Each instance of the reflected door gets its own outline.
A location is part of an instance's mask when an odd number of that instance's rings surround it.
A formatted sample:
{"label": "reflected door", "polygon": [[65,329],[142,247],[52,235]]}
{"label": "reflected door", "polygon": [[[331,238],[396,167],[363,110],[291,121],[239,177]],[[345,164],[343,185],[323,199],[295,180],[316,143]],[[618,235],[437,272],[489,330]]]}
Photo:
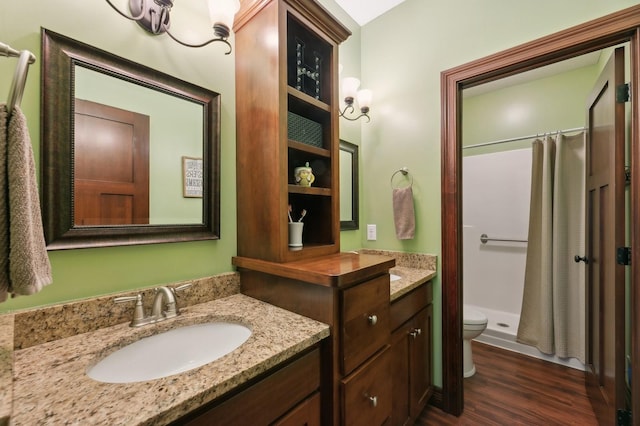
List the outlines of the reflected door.
{"label": "reflected door", "polygon": [[149,117],[144,115],[85,100],[76,99],[75,105],[74,222],[74,226],[149,224]]}

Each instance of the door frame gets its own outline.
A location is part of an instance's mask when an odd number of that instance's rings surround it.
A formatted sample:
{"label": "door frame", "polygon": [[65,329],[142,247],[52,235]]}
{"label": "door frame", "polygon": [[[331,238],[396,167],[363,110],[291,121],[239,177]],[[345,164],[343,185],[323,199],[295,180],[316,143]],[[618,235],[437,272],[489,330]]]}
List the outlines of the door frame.
{"label": "door frame", "polygon": [[[442,408],[449,413],[460,416],[464,407],[462,340],[463,331],[462,316],[462,156],[461,146],[462,90],[539,67],[630,41],[631,82],[640,82],[640,4],[468,63],[442,72],[441,77],[441,158],[442,246],[441,250],[442,266],[441,276],[442,288]],[[631,289],[631,324],[640,324],[640,268],[636,267],[640,263],[640,166],[640,147],[639,132],[640,118],[640,91],[639,84],[631,84],[631,91],[631,198],[631,246],[639,249],[632,250]],[[631,385],[637,392],[640,388],[640,326],[631,329],[631,349],[633,376]],[[632,411],[640,414],[640,398],[632,398]],[[633,422],[634,426],[640,426],[640,415],[636,415]]]}

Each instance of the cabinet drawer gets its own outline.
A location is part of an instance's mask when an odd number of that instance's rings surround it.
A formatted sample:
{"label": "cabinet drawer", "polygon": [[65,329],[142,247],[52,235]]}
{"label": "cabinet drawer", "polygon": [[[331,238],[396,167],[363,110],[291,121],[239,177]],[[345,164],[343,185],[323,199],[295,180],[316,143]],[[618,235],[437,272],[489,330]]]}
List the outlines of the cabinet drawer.
{"label": "cabinet drawer", "polygon": [[214,425],[270,424],[293,408],[300,402],[317,391],[320,385],[320,350],[316,348],[267,376],[253,385],[221,403],[214,402],[198,409],[172,424],[193,426],[202,425]]}
{"label": "cabinet drawer", "polygon": [[390,352],[388,346],[342,381],[343,393],[343,424],[351,426],[363,425],[370,426],[378,426],[384,424],[391,415],[391,361]]}
{"label": "cabinet drawer", "polygon": [[390,327],[392,331],[394,331],[411,318],[418,312],[428,305],[432,303],[432,282],[428,281],[395,301],[391,304],[390,311]]}
{"label": "cabinet drawer", "polygon": [[342,372],[346,375],[352,371],[389,341],[390,336],[389,317],[389,277],[385,275],[344,291],[342,297],[343,305],[341,342],[342,354]]}

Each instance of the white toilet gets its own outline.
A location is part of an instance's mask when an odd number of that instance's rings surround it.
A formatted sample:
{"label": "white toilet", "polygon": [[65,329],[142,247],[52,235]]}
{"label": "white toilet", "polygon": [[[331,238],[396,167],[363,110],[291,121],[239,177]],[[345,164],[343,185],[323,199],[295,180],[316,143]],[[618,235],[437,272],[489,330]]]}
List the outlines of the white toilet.
{"label": "white toilet", "polygon": [[479,311],[463,307],[463,356],[464,378],[472,377],[476,371],[472,356],[471,340],[479,336],[486,328],[488,320],[485,314]]}

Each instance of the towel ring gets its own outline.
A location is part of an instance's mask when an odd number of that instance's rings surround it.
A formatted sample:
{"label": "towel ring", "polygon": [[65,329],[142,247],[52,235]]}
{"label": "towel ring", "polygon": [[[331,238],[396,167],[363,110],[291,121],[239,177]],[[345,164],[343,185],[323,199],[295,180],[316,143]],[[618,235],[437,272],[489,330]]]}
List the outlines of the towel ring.
{"label": "towel ring", "polygon": [[390,181],[391,188],[394,189],[393,182],[393,178],[399,173],[401,173],[406,177],[408,174],[410,178],[410,182],[408,186],[408,187],[412,187],[413,183],[413,176],[409,174],[409,170],[406,166],[399,169],[392,174]]}

